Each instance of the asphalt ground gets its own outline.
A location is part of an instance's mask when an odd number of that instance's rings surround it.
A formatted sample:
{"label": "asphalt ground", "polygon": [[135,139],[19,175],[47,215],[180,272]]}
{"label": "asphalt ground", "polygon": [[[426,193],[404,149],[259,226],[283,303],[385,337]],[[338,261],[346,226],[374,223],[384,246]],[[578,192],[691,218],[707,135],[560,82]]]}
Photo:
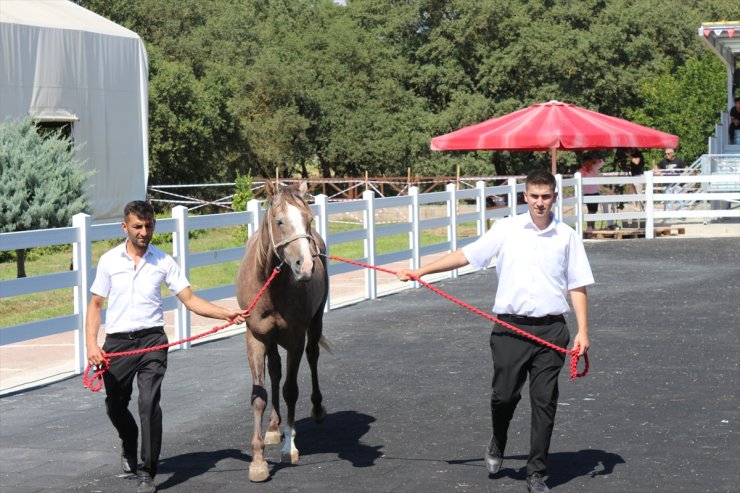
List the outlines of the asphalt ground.
{"label": "asphalt ground", "polygon": [[[243,334],[171,353],[163,390],[164,441],[157,489],[174,493],[229,492],[494,492],[527,491],[524,481],[529,439],[529,402],[525,391],[512,423],[503,469],[490,478],[483,463],[484,448],[490,436],[489,400],[492,365],[488,343],[490,323],[422,288],[335,310],[325,316],[325,334],[335,346],[334,355],[323,352],[319,363],[324,401],[329,414],[321,426],[310,421],[308,366],[301,366],[296,443],[302,455],[298,465],[279,464],[279,446],[268,446],[271,479],[259,485],[248,481],[252,419],[249,398],[251,383]],[[737,238],[673,238],[659,241],[626,240],[586,243],[597,284],[590,288],[591,372],[584,378],[569,382],[567,366],[561,374],[561,395],[552,442],[548,483],[555,492],[734,492],[740,490],[739,387],[740,244]],[[137,482],[120,474],[118,439],[104,412],[103,393],[90,393],[78,377],[0,398],[0,489],[4,493],[48,491],[103,492],[135,492]],[[488,312],[496,283],[494,269],[436,283],[439,288]]]}

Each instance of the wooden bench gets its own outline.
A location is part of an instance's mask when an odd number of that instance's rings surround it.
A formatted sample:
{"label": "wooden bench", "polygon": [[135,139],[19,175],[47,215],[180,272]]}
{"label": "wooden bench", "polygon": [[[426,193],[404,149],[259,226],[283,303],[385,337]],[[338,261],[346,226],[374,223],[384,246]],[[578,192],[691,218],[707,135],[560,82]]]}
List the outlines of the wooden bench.
{"label": "wooden bench", "polygon": [[[605,239],[609,238],[616,239],[645,238],[646,233],[644,228],[622,228],[624,229],[604,230],[595,230],[591,232],[591,236],[586,236],[587,238],[594,239]],[[667,236],[673,236],[685,234],[685,228],[681,227],[654,227],[654,237]]]}

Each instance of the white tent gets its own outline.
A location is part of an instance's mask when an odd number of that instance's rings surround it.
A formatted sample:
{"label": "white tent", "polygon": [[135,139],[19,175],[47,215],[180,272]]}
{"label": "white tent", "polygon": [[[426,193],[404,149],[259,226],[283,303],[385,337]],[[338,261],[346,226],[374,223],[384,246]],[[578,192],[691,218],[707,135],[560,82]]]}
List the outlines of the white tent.
{"label": "white tent", "polygon": [[0,121],[30,115],[40,122],[70,122],[75,144],[84,144],[78,155],[94,173],[90,179],[90,195],[93,220],[120,219],[124,205],[131,200],[145,198],[148,173],[148,105],[147,84],[148,75],[147,56],[143,43],[137,34],[67,0],[0,0]]}

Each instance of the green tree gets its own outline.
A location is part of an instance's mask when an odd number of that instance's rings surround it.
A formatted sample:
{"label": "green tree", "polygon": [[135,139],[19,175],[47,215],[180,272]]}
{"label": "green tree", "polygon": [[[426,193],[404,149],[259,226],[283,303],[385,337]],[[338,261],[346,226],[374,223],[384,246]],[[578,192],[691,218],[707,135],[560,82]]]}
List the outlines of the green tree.
{"label": "green tree", "polygon": [[208,75],[200,80],[195,77],[191,67],[182,62],[165,60],[157,50],[150,50],[149,114],[150,130],[150,182],[171,184],[212,182],[226,179],[235,175],[234,169],[239,161],[240,135],[238,124],[229,109],[229,101],[232,95],[231,79],[218,68],[209,71]]}
{"label": "green tree", "polygon": [[638,93],[643,102],[641,106],[627,109],[628,116],[638,123],[665,131],[679,136],[680,154],[687,163],[693,162],[707,150],[707,137],[713,134],[714,126],[719,121],[719,113],[726,108],[726,69],[717,57],[707,52],[703,54],[697,59],[690,59],[673,73],[668,68],[659,75],[640,79],[638,86]]}
{"label": "green tree", "polygon": [[[0,232],[9,232],[70,226],[72,215],[88,211],[88,201],[85,195],[88,173],[83,170],[82,163],[74,158],[79,147],[73,147],[70,140],[57,133],[43,137],[38,133],[36,125],[29,117],[23,120],[7,120],[0,125]],[[25,277],[25,250],[18,250],[16,256],[18,277]]]}

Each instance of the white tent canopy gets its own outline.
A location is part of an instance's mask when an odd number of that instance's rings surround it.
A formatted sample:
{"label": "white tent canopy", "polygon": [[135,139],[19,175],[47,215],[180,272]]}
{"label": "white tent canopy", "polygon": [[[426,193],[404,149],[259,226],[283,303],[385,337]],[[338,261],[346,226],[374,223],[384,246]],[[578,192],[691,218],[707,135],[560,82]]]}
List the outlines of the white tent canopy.
{"label": "white tent canopy", "polygon": [[0,121],[30,115],[41,122],[70,122],[75,144],[84,144],[77,156],[93,174],[89,179],[93,220],[120,219],[124,205],[131,200],[145,198],[148,173],[147,55],[143,43],[137,34],[67,0],[0,0]]}

